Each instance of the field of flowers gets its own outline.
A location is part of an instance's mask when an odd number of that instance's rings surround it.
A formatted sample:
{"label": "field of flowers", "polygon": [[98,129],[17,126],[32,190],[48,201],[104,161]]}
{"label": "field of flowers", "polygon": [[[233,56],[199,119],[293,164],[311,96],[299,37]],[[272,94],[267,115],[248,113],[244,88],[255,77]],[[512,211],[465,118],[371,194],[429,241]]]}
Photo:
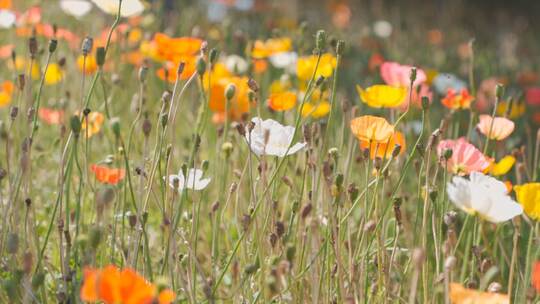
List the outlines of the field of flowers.
{"label": "field of flowers", "polygon": [[[0,0],[0,299],[0,303],[105,303],[109,304],[222,303],[538,303],[540,299],[540,43],[531,36],[530,22],[524,16],[499,15],[499,21],[479,15],[470,21],[470,32],[439,15],[441,28],[425,24],[429,9],[390,11],[383,19],[376,1],[363,12],[347,1],[280,1],[240,0],[177,1],[115,0]],[[317,15],[293,13],[309,10],[310,4],[323,12]],[[494,30],[499,23],[507,23],[507,31]],[[418,14],[417,24],[406,21]],[[451,4],[444,11],[456,13]]]}

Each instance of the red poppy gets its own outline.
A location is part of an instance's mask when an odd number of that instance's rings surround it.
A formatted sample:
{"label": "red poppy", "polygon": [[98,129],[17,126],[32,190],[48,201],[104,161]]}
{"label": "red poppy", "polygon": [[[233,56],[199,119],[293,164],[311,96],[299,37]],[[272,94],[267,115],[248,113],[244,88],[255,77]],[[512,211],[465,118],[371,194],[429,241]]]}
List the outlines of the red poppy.
{"label": "red poppy", "polygon": [[125,176],[125,169],[109,168],[104,166],[94,165],[96,164],[92,165],[91,164],[91,169],[94,173],[97,180],[102,183],[106,184],[115,185],[119,183]]}

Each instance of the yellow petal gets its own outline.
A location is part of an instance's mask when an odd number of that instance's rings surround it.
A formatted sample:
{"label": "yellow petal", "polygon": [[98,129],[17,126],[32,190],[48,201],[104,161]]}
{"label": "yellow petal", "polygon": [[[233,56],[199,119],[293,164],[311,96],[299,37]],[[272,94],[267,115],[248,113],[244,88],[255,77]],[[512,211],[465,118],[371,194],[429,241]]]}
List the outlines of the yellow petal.
{"label": "yellow petal", "polygon": [[504,175],[509,172],[517,160],[512,155],[508,155],[504,157],[503,157],[500,161],[492,166],[491,170],[491,174],[494,176],[499,176]]}
{"label": "yellow petal", "polygon": [[357,86],[357,90],[360,96],[361,100],[369,106],[374,108],[378,108],[385,107],[390,108],[400,106],[404,102],[406,95],[407,90],[402,87],[396,87],[385,85],[374,85],[364,90],[359,86]]}

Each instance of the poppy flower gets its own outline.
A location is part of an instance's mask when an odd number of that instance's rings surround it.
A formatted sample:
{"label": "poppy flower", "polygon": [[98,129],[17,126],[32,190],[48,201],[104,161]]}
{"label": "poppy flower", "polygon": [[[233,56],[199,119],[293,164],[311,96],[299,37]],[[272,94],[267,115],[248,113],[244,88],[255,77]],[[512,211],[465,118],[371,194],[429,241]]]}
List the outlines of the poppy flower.
{"label": "poppy flower", "polygon": [[497,162],[498,163],[492,162],[490,165],[484,172],[485,173],[489,173],[494,176],[501,176],[507,174],[516,162],[516,158],[515,157],[511,155],[507,155]]}
{"label": "poppy flower", "polygon": [[280,112],[283,111],[287,111],[293,108],[296,104],[296,100],[297,98],[295,93],[294,92],[286,91],[287,92],[279,93],[272,93],[269,97],[267,103],[268,103],[268,107],[274,111]]}
{"label": "poppy flower", "polygon": [[511,105],[511,108],[509,113],[508,114],[508,118],[513,119],[519,118],[520,117],[525,113],[526,109],[526,104],[523,102],[515,102],[511,103],[507,101],[501,101],[498,105],[496,110],[496,114],[499,116],[505,116],[508,111],[508,106]]}
{"label": "poppy flower", "polygon": [[[169,184],[171,188],[176,189],[180,191],[186,188],[198,191],[205,189],[211,181],[211,178],[202,178],[203,174],[203,170],[197,169],[192,168],[188,170],[188,174],[187,181],[181,169],[177,175],[169,175]],[[176,182],[179,185],[175,185]]]}
{"label": "poppy flower", "polygon": [[[123,0],[122,2],[120,14],[123,17],[129,17],[139,15],[144,11],[144,6],[140,0]],[[108,14],[115,15],[118,13],[119,5],[119,1],[111,0],[92,0],[93,3],[104,12]]]}
{"label": "poppy flower", "polygon": [[251,55],[254,58],[266,58],[273,55],[280,53],[288,52],[292,50],[292,42],[291,38],[284,37],[282,38],[272,38],[265,41],[260,40],[256,40],[254,43]]}
{"label": "poppy flower", "polygon": [[196,71],[196,57],[186,57],[179,61],[175,63],[171,62],[166,62],[164,66],[156,71],[157,76],[162,80],[167,81],[170,83],[175,83],[178,77],[178,66],[180,62],[184,62],[184,68],[180,76],[180,80],[186,80],[190,78]]}
{"label": "poppy flower", "polygon": [[87,75],[91,75],[97,71],[98,67],[97,62],[95,56],[90,55],[86,56],[86,60],[83,55],[80,55],[77,59],[77,66],[80,71],[85,73]]}
{"label": "poppy flower", "polygon": [[376,157],[383,158],[390,158],[395,146],[398,145],[401,147],[400,154],[404,153],[406,149],[405,139],[404,135],[400,132],[396,131],[391,136],[387,142],[379,143],[373,142],[369,143],[369,141],[360,141],[359,145],[361,150],[368,148],[370,149],[370,158],[375,159]]}
{"label": "poppy flower", "polygon": [[44,81],[46,85],[54,85],[58,83],[62,80],[64,76],[64,72],[60,66],[56,63],[50,63],[48,67],[46,72]]}
{"label": "poppy flower", "polygon": [[523,213],[523,208],[510,197],[507,193],[507,188],[504,183],[492,177],[479,172],[472,172],[468,179],[458,176],[453,176],[452,181],[447,184],[447,193],[450,200],[458,207],[469,214],[478,215],[482,218],[493,223],[503,222],[511,219]]}
{"label": "poppy flower", "polygon": [[[384,62],[380,67],[380,73],[381,77],[386,84],[391,86],[408,88],[410,85],[410,81],[411,71],[414,66],[406,65],[402,65],[396,62]],[[427,79],[426,73],[421,69],[417,68],[415,81],[413,83],[413,87],[416,87],[421,84],[425,82]]]}
{"label": "poppy flower", "polygon": [[534,288],[535,288],[537,292],[540,292],[540,262],[538,261],[536,262],[535,262],[533,266],[532,277],[532,284]]}
{"label": "poppy flower", "polygon": [[193,37],[170,37],[165,34],[161,33],[156,33],[153,38],[152,44],[154,49],[155,55],[160,61],[180,62],[183,58],[197,55],[202,45],[203,40]]}
{"label": "poppy flower", "polygon": [[510,300],[509,296],[505,294],[483,292],[476,290],[466,288],[462,285],[457,283],[450,283],[450,299],[453,304],[473,304],[477,303],[492,304],[509,304]]}
{"label": "poppy flower", "polygon": [[9,10],[5,9],[0,9],[0,28],[6,28],[4,29],[11,28],[16,22],[16,17],[15,13]]}
{"label": "poppy flower", "polygon": [[522,205],[527,215],[536,220],[540,220],[540,183],[536,182],[534,183],[529,183],[515,186],[514,189],[516,196],[517,201]]}
{"label": "poppy flower", "polygon": [[471,144],[464,138],[460,138],[456,140],[442,140],[437,147],[438,156],[442,158],[446,150],[452,150],[452,156],[447,160],[446,164],[449,171],[455,174],[462,175],[466,175],[472,172],[482,172],[490,166],[490,162],[481,151],[478,150],[475,146]]}
{"label": "poppy flower", "polygon": [[472,101],[474,101],[474,97],[470,95],[467,89],[463,89],[458,93],[453,89],[448,89],[446,96],[440,102],[446,107],[453,110],[462,109],[466,109],[470,108]]}
{"label": "poppy flower", "polygon": [[534,87],[527,89],[525,93],[525,99],[528,104],[534,106],[540,106],[540,87]]}
{"label": "poppy flower", "polygon": [[15,45],[11,44],[7,44],[7,45],[0,46],[0,59],[2,59],[9,58],[12,54],[13,50],[15,49]]}
{"label": "poppy flower", "polygon": [[[296,68],[296,72],[299,79],[303,81],[306,81],[310,80],[314,72],[317,62],[317,56],[310,56],[302,57],[297,60]],[[321,76],[328,78],[332,76],[337,63],[336,58],[332,55],[328,53],[324,53],[321,57],[317,70],[315,73],[315,80]]]}
{"label": "poppy flower", "polygon": [[479,119],[479,123],[477,125],[477,129],[484,135],[490,138],[490,139],[499,141],[504,139],[508,137],[513,131],[515,127],[515,123],[506,118],[502,117],[495,117],[493,118],[489,115],[480,115]]}
{"label": "poppy flower", "polygon": [[261,74],[265,72],[268,68],[268,63],[266,59],[254,59],[252,60],[253,66],[253,72],[256,74]]}
{"label": "poppy flower", "polygon": [[6,81],[1,84],[0,85],[0,108],[1,108],[5,107],[11,103],[12,98],[12,94],[14,90],[15,86],[11,81]]}
{"label": "poppy flower", "polygon": [[287,69],[296,65],[298,58],[298,56],[296,52],[282,52],[271,55],[269,58],[270,63],[275,67],[278,68]]}
{"label": "poppy flower", "polygon": [[364,141],[378,143],[386,143],[391,136],[393,135],[394,131],[394,126],[390,124],[383,118],[369,115],[365,115],[353,119],[350,123],[350,127],[354,136],[356,136],[360,141]]}
{"label": "poppy flower", "polygon": [[94,165],[96,164],[90,166],[90,168],[92,172],[94,172],[96,179],[100,182],[104,184],[116,185],[117,184],[125,177],[125,170],[123,169],[119,169],[109,168],[104,166]]}
{"label": "poppy flower", "polygon": [[228,56],[224,59],[224,63],[228,70],[233,72],[236,74],[242,74],[246,72],[248,68],[248,63],[243,57],[236,55],[233,54]]}
{"label": "poppy flower", "polygon": [[149,304],[153,303],[164,304],[168,304],[173,302],[175,298],[175,294],[170,290],[166,289],[158,293],[157,287],[146,280],[132,269],[128,268],[121,270],[115,266],[110,265],[102,269],[84,268],[84,281],[80,293],[81,300],[85,302],[96,302],[101,301],[106,304]]}
{"label": "poppy flower", "polygon": [[258,117],[251,119],[255,126],[250,130],[247,126],[245,137],[248,144],[252,152],[259,156],[268,155],[283,157],[294,154],[305,147],[306,143],[300,143],[292,144],[294,138],[295,128],[291,126],[284,126],[272,119],[263,120]]}
{"label": "poppy flower", "polygon": [[303,106],[301,115],[304,117],[311,116],[312,118],[319,119],[324,117],[327,116],[330,111],[331,107],[331,104],[326,100],[322,100],[324,101],[313,101],[304,103],[304,106]]}
{"label": "poppy flower", "polygon": [[61,0],[60,2],[60,6],[63,11],[67,14],[71,15],[77,18],[80,18],[84,16],[90,11],[92,7],[91,3],[85,0]]}
{"label": "poppy flower", "polygon": [[47,124],[54,125],[62,124],[62,123],[64,119],[64,111],[62,110],[58,110],[41,107],[40,107],[38,111],[38,115],[40,119],[46,122]]}
{"label": "poppy flower", "polygon": [[12,0],[0,0],[0,9],[11,9],[12,7]]}
{"label": "poppy flower", "polygon": [[387,108],[391,108],[399,106],[405,101],[407,90],[403,87],[395,87],[387,85],[374,85],[363,90],[358,84],[356,87],[361,100],[369,106],[375,108],[379,108],[383,107]]}
{"label": "poppy flower", "polygon": [[[442,95],[446,94],[449,89],[456,91],[461,91],[462,89],[466,89],[467,85],[463,80],[452,74],[446,73],[439,73],[434,76],[432,81],[432,85],[433,85],[437,93]],[[429,76],[428,79],[429,81]]]}
{"label": "poppy flower", "polygon": [[85,117],[83,118],[81,126],[83,136],[88,136],[88,139],[89,138],[98,133],[99,133],[104,122],[105,118],[103,114],[99,112],[92,112],[88,114],[88,122],[87,122]]}
{"label": "poppy flower", "polygon": [[[219,113],[224,120],[226,114],[231,120],[240,120],[245,113],[249,113],[251,106],[248,96],[249,88],[247,84],[249,78],[245,77],[225,77],[216,79],[212,75],[210,87],[211,93],[209,107],[214,113]],[[229,102],[228,107],[227,106],[227,101],[225,97],[225,90],[231,84],[236,87],[235,93],[233,97]],[[208,86],[207,81],[203,80],[206,86]]]}
{"label": "poppy flower", "polygon": [[[35,61],[30,64],[30,61],[21,56],[17,56],[14,65],[12,61],[8,61],[8,68],[17,72],[21,73],[30,74],[32,78],[32,79],[36,80],[40,78],[40,69],[39,64]],[[31,67],[31,72],[30,69],[30,65]]]}
{"label": "poppy flower", "polygon": [[495,93],[497,84],[501,83],[501,80],[495,77],[491,77],[482,81],[479,87],[476,95],[476,99],[475,108],[480,112],[484,112],[488,110],[491,106],[495,104],[496,97]]}

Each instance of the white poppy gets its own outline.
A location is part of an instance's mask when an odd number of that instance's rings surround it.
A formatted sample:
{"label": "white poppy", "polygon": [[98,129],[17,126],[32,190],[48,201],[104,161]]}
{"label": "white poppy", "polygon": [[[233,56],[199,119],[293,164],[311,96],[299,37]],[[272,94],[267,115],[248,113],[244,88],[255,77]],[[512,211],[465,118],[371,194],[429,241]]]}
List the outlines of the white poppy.
{"label": "white poppy", "polygon": [[448,182],[447,191],[450,200],[458,207],[470,214],[477,214],[481,217],[493,223],[503,222],[511,219],[523,213],[522,206],[515,202],[507,193],[507,189],[504,183],[492,177],[483,174],[479,172],[471,172],[469,179],[457,176],[453,177],[452,182]]}
{"label": "white poppy", "polygon": [[263,155],[269,155],[282,157],[293,154],[305,147],[306,143],[297,143],[291,146],[293,139],[295,128],[290,126],[284,126],[275,120],[269,119],[263,121],[260,117],[256,117],[251,120],[255,125],[251,133],[247,128],[245,136],[252,152],[260,156]]}
{"label": "white poppy", "polygon": [[288,68],[292,66],[292,67],[296,68],[296,64],[298,57],[297,53],[295,52],[279,52],[281,53],[277,53],[270,56],[269,59],[272,65],[277,68]]}
{"label": "white poppy", "polygon": [[177,175],[169,175],[169,185],[175,190],[175,180],[179,181],[178,182],[178,190],[182,190],[185,188],[195,190],[197,191],[202,190],[207,187],[211,180],[211,178],[202,178],[203,172],[199,169],[192,169],[194,168],[188,170],[188,175],[187,182],[184,176],[182,171],[180,170]]}
{"label": "white poppy", "polygon": [[373,30],[376,35],[381,38],[388,38],[392,33],[393,29],[391,23],[385,20],[377,20],[373,25]]}
{"label": "white poppy", "polygon": [[[140,0],[122,0],[121,11],[121,17],[130,17],[134,16],[139,15],[144,11],[144,6]],[[102,10],[107,13],[115,16],[118,12],[119,0],[92,0],[92,2]]]}
{"label": "white poppy", "polygon": [[225,65],[229,71],[242,74],[246,72],[248,68],[248,64],[246,60],[240,56],[236,55],[230,55],[226,57],[225,61]]}
{"label": "white poppy", "polygon": [[13,26],[15,24],[16,20],[16,15],[12,12],[8,10],[4,10],[0,9],[0,28],[9,28]]}
{"label": "white poppy", "polygon": [[73,16],[79,18],[85,15],[90,11],[92,7],[91,3],[85,0],[61,0],[60,2],[60,6],[61,8],[65,13]]}

